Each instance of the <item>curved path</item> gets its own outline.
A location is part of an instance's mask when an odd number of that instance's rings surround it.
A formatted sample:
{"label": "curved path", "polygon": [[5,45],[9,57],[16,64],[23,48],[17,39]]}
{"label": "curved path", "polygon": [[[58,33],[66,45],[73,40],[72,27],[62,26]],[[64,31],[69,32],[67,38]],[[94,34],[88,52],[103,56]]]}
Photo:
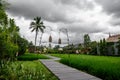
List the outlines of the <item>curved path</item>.
{"label": "curved path", "polygon": [[62,64],[58,62],[56,62],[56,60],[60,60],[60,58],[54,57],[49,55],[45,55],[50,58],[52,59],[46,59],[48,60],[44,59],[46,60],[40,60],[47,68],[61,80],[103,80],[101,79],[86,73],[78,70],[74,68],[72,68],[63,64]]}

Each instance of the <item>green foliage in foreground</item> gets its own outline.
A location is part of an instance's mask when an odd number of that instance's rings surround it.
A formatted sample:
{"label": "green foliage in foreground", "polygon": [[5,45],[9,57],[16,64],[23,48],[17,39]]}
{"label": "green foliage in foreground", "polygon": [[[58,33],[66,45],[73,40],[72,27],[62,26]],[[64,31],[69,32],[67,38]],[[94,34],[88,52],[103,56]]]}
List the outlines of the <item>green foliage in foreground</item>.
{"label": "green foliage in foreground", "polygon": [[29,61],[41,59],[47,59],[49,58],[45,56],[42,54],[38,54],[32,53],[28,54],[28,53],[17,57],[18,60],[27,61]]}
{"label": "green foliage in foreground", "polygon": [[0,80],[58,80],[55,76],[46,69],[40,62],[41,61],[21,61],[9,62],[5,62],[1,61],[0,66]]}
{"label": "green foliage in foreground", "polygon": [[61,54],[63,55],[57,54],[55,54],[55,56],[62,57],[61,61],[60,62],[62,63],[78,69],[81,70],[85,71],[86,72],[101,78],[104,80],[120,80],[120,57],[111,57],[99,56],[83,55],[70,55],[70,57],[67,55],[65,55]]}

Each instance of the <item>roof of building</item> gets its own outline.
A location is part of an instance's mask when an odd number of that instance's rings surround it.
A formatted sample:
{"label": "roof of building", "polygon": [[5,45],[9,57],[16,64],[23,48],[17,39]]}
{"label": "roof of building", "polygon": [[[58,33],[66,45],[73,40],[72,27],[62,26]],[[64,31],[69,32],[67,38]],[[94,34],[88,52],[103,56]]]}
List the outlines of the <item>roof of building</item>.
{"label": "roof of building", "polygon": [[110,36],[110,34],[106,41],[109,42],[118,42],[120,39],[120,34],[116,34],[118,35],[114,35]]}

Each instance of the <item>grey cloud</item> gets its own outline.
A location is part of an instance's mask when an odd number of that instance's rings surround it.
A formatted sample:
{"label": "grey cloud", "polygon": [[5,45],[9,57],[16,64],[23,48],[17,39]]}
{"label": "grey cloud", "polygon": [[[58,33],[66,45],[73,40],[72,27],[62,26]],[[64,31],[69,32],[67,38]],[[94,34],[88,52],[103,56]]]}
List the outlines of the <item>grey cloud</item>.
{"label": "grey cloud", "polygon": [[111,14],[115,16],[116,17],[120,17],[120,0],[95,0],[98,4],[102,5],[102,6],[104,10],[105,11],[109,14]]}
{"label": "grey cloud", "polygon": [[[70,7],[75,6],[78,8],[83,9],[92,9],[94,7],[93,3],[86,0],[80,0],[82,1],[76,0],[28,0],[30,1],[24,0],[8,0],[8,3],[10,3],[9,9],[7,11],[14,16],[25,17],[27,19],[32,19],[37,16],[41,16],[44,20],[52,22],[62,22],[67,23],[75,21],[71,19],[70,20],[70,15],[69,17],[66,11],[71,9],[70,8]],[[65,6],[66,5],[68,6]]]}
{"label": "grey cloud", "polygon": [[102,27],[99,26],[97,22],[89,23],[86,24],[85,22],[81,23],[76,23],[70,24],[69,23],[68,28],[71,32],[82,33],[96,33],[101,32],[105,30],[106,30],[106,28],[101,26]]}
{"label": "grey cloud", "polygon": [[80,9],[93,9],[94,6],[93,3],[87,0],[61,0],[57,1],[55,0],[56,3],[61,3],[65,5],[69,5],[74,6]]}
{"label": "grey cloud", "polygon": [[[53,24],[52,26],[56,25],[58,29],[56,29],[56,34],[58,33],[60,28],[62,28],[66,27],[68,29],[70,37],[70,41],[74,43],[82,41],[82,37],[81,34],[88,33],[98,33],[103,32],[107,29],[103,23],[104,26],[100,26],[98,22],[92,21],[88,22],[84,20],[75,17],[79,17],[82,18],[80,16],[76,16],[75,11],[74,14],[70,14],[71,12],[75,10],[73,9],[77,10],[76,12],[80,10],[83,10],[84,13],[86,10],[87,9],[91,9],[95,7],[92,2],[91,2],[87,0],[28,0],[8,0],[8,1],[10,4],[9,9],[7,11],[14,16],[20,17],[24,17],[26,19],[32,19],[37,16],[41,16],[45,21]],[[113,13],[117,15],[118,14],[119,16],[119,12],[115,7],[115,9],[110,6],[110,5],[112,1],[110,3],[108,0],[96,0],[99,4],[103,5],[104,10],[105,10],[109,13]],[[66,36],[67,35],[63,32],[63,36],[65,36],[66,37],[61,37],[63,38],[63,43],[67,43]],[[54,43],[58,43],[56,42],[58,38],[55,36],[54,35],[55,41],[53,40]],[[44,38],[44,41],[46,41],[46,38]],[[118,21],[113,22],[114,23]],[[109,2],[110,4],[107,3]],[[110,7],[111,9],[108,8]],[[76,37],[78,36],[79,38]],[[105,3],[103,2],[105,1]],[[113,6],[114,8],[114,5]],[[66,12],[67,11],[69,12]]]}
{"label": "grey cloud", "polygon": [[120,25],[120,0],[95,0],[98,4],[102,5],[103,9],[104,12],[108,13],[108,14],[113,16],[113,18],[110,22],[111,24],[117,26],[115,25]]}
{"label": "grey cloud", "polygon": [[120,18],[113,18],[110,22],[111,24],[115,26],[119,26],[120,24]]}
{"label": "grey cloud", "polygon": [[25,0],[8,0],[8,3],[10,3],[9,9],[7,11],[13,15],[15,16],[24,17],[27,19],[32,19],[37,16],[40,16],[45,20],[53,22],[60,22],[60,21],[64,22],[68,22],[71,20],[68,20],[66,15],[64,9],[63,10],[60,6],[59,8],[59,5],[56,5],[53,0],[39,0],[33,1],[35,0],[29,0],[29,2]]}

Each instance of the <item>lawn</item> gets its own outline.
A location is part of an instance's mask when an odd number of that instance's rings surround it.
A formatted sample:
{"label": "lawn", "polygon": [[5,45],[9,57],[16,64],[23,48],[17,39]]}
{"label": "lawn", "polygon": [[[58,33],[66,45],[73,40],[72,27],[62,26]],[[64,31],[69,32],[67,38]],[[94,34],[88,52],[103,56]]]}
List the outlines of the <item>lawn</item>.
{"label": "lawn", "polygon": [[48,57],[47,57],[42,54],[29,53],[27,53],[23,55],[17,57],[18,60],[25,61],[29,61],[41,59],[48,59]]}
{"label": "lawn", "polygon": [[93,75],[98,77],[104,80],[120,80],[120,57],[114,57],[100,56],[84,55],[75,55],[71,54],[69,58],[69,55],[65,54],[52,54],[55,56],[63,58],[59,61],[62,63],[78,69]]}
{"label": "lawn", "polygon": [[50,72],[49,71],[49,70],[43,66],[40,62],[41,61],[37,61],[37,60],[35,61],[22,61],[8,62],[4,64],[3,63],[0,67],[0,80],[59,80]]}

